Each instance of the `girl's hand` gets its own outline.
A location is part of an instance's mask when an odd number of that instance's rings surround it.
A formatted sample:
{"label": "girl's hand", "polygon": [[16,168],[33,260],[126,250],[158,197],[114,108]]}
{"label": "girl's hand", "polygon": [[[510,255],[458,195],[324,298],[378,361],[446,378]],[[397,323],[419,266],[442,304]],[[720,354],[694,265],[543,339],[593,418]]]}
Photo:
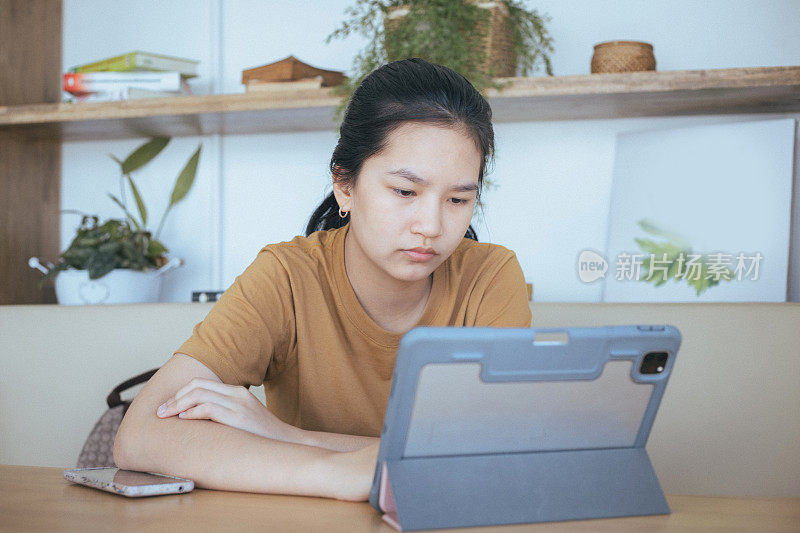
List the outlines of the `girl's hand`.
{"label": "girl's hand", "polygon": [[174,397],[160,406],[157,411],[157,417],[167,418],[177,415],[180,419],[209,420],[240,429],[265,437],[290,442],[299,442],[298,429],[282,421],[269,411],[266,406],[245,387],[229,385],[217,381],[200,378],[194,378],[176,393]]}

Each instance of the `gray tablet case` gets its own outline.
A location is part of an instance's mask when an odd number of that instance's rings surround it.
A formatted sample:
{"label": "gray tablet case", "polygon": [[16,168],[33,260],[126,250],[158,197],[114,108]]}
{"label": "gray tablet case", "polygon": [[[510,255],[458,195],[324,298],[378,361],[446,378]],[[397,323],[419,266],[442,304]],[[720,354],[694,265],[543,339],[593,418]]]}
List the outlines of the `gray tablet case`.
{"label": "gray tablet case", "polygon": [[669,325],[635,325],[557,329],[420,327],[404,335],[399,346],[370,500],[390,525],[405,530],[462,527],[669,513],[669,508],[644,447],[682,339],[679,330]]}

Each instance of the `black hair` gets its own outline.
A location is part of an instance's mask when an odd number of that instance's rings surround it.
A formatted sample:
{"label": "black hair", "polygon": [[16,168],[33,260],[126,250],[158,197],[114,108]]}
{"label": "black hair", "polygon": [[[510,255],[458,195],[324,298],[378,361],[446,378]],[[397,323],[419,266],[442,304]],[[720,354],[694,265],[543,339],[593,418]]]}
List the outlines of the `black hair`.
{"label": "black hair", "polygon": [[[487,164],[494,160],[494,133],[491,121],[492,111],[487,101],[466,78],[452,69],[417,58],[392,61],[374,70],[364,78],[353,94],[346,108],[340,130],[340,136],[329,165],[334,180],[354,183],[365,161],[385,148],[389,134],[406,122],[418,122],[464,129],[472,138],[482,157],[478,183],[478,195],[479,199]],[[349,219],[338,216],[338,204],[332,191],[312,214],[306,228],[306,236],[316,231],[343,227]],[[465,236],[477,241],[477,234],[470,224]]]}

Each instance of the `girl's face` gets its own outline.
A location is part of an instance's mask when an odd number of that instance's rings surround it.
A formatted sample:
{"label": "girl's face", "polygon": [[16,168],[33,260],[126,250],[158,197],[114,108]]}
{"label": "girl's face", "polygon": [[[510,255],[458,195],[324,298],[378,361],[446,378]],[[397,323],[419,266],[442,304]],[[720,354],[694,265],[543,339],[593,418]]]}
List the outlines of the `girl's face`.
{"label": "girl's face", "polygon": [[360,256],[359,263],[372,266],[397,280],[409,282],[424,280],[451,255],[466,233],[475,207],[482,156],[469,135],[464,130],[409,122],[402,125],[389,135],[387,146],[383,152],[366,159],[354,186],[348,189],[334,182],[334,192],[340,207],[351,216],[348,238],[354,240],[353,251]]}

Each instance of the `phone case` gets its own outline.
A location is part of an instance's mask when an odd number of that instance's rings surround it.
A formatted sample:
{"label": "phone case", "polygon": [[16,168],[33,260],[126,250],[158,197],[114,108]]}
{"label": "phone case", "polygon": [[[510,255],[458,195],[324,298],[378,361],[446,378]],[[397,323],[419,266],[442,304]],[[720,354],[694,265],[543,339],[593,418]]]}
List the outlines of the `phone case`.
{"label": "phone case", "polygon": [[[162,474],[145,473],[106,467],[71,469],[64,470],[64,478],[72,482],[129,497],[139,497],[172,494],[186,493],[194,490],[194,483],[190,480]],[[134,486],[126,483],[130,483],[137,477],[143,475],[154,475],[164,479],[175,480],[171,483],[165,483]],[[97,471],[107,471],[116,470],[111,480],[104,480],[93,474]]]}
{"label": "phone case", "polygon": [[421,327],[404,334],[399,346],[369,503],[384,513],[384,520],[398,529],[415,530],[670,513],[669,508],[644,447],[682,339],[679,330],[669,325],[635,325],[554,329]]}

